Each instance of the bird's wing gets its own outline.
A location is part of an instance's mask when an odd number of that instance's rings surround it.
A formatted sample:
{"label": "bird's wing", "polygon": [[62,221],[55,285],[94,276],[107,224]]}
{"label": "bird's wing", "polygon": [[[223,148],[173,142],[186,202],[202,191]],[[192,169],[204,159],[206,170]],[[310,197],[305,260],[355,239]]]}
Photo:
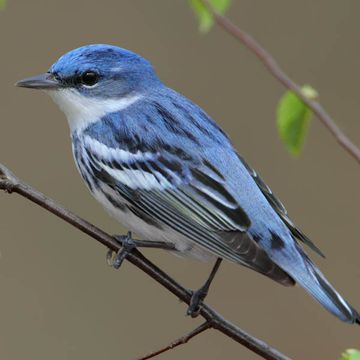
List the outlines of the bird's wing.
{"label": "bird's wing", "polygon": [[243,158],[239,154],[238,156],[240,160],[248,171],[263,194],[266,198],[269,203],[275,211],[283,221],[290,231],[294,237],[302,242],[311,248],[315,252],[322,257],[325,257],[321,250],[292,222],[288,216],[288,212],[284,206],[271,190],[264,182],[256,172],[255,170],[251,168]]}
{"label": "bird's wing", "polygon": [[248,216],[226,188],[224,179],[220,173],[206,161],[182,160],[167,151],[152,153],[145,153],[125,154],[122,150],[118,150],[104,158],[101,153],[88,152],[90,163],[96,176],[121,195],[131,209],[139,216],[143,216],[171,228],[216,255],[242,264],[268,276],[285,285],[293,285],[293,280],[268,257],[267,253],[258,244],[247,231],[251,224]]}

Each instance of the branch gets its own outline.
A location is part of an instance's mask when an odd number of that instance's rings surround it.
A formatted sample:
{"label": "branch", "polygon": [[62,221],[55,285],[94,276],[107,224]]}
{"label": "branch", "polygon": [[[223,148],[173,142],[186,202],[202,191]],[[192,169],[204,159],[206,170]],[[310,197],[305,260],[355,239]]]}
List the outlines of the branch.
{"label": "branch", "polygon": [[257,42],[252,36],[241,29],[231,21],[231,20],[217,12],[210,4],[208,0],[202,0],[204,5],[212,15],[218,26],[234,37],[255,54],[257,58],[261,61],[268,70],[283,86],[296,94],[314,113],[335,138],[340,145],[352,156],[360,163],[360,150],[342,131],[337,125],[333,119],[326,111],[318,101],[309,98],[302,92],[301,87],[294,82],[282,69],[272,55]]}
{"label": "branch", "polygon": [[137,359],[138,360],[147,360],[151,358],[153,358],[159,355],[175,348],[181,345],[185,344],[194,337],[207,330],[211,328],[212,326],[210,322],[206,321],[189,333],[177,339],[165,347],[158,350],[150,353],[144,356]]}
{"label": "branch", "polygon": [[[118,251],[120,247],[119,243],[111,236],[102,230],[71,212],[18,178],[8,169],[4,165],[0,164],[0,189],[10,193],[16,193],[26,198],[44,208],[91,237],[113,251]],[[254,337],[224,318],[217,312],[209,306],[203,303],[200,310],[200,314],[212,327],[236,341],[267,360],[292,360],[264,342]],[[166,273],[146,258],[135,248],[127,257],[128,261],[137,267],[185,303],[190,305],[191,296],[191,292],[179,284]]]}

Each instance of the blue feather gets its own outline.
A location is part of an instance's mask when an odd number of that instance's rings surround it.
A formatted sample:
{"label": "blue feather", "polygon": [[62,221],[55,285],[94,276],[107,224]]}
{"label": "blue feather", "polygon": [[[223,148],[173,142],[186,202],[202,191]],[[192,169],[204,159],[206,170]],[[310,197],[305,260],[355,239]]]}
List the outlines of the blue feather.
{"label": "blue feather", "polygon": [[[289,218],[285,208],[259,176],[237,153],[228,137],[216,123],[198,106],[180,94],[162,84],[149,61],[130,51],[109,45],[88,45],[64,54],[48,71],[58,83],[58,91],[53,92],[53,82],[51,93],[64,109],[71,123],[74,154],[80,173],[94,195],[136,231],[135,218],[142,219],[143,236],[160,236],[175,243],[182,249],[191,253],[201,249],[209,253],[247,266],[285,285],[292,285],[297,282],[330,312],[342,320],[350,323],[359,322],[359,315],[334,289],[300,247],[299,240],[320,254],[320,250],[299,230]],[[82,80],[82,73],[91,72],[95,81],[87,85]],[[186,246],[179,246],[182,241]]]}

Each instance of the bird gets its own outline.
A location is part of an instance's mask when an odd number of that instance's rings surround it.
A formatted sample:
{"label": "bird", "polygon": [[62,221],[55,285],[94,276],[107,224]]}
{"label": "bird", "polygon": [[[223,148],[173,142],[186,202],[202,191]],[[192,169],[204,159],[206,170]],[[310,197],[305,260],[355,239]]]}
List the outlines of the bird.
{"label": "bird", "polygon": [[[89,190],[111,215],[132,232],[161,248],[171,248],[178,254],[204,260],[216,261],[209,277],[203,286],[193,292],[187,314],[196,316],[223,259],[250,268],[285,286],[298,284],[327,310],[344,322],[360,324],[360,315],[334,288],[305,252],[305,245],[322,256],[321,251],[291,220],[285,207],[257,173],[236,150],[228,136],[212,118],[199,106],[163,83],[148,60],[133,52],[113,45],[101,44],[90,44],[70,51],[59,58],[46,73],[19,81],[16,86],[43,90],[51,96],[65,114],[69,124],[75,163]],[[120,238],[123,248],[114,260],[114,266],[118,267],[129,252],[137,246],[130,233]]]}

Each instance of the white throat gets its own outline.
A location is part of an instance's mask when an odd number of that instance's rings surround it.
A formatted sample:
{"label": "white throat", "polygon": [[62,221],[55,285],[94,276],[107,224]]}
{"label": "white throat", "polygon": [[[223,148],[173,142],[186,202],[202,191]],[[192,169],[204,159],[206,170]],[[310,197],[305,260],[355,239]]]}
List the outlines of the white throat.
{"label": "white throat", "polygon": [[46,91],[65,114],[69,124],[71,132],[79,132],[90,124],[97,121],[106,114],[122,110],[133,104],[143,96],[139,94],[131,94],[126,97],[117,99],[100,99],[83,96],[76,89],[63,89],[59,90]]}

